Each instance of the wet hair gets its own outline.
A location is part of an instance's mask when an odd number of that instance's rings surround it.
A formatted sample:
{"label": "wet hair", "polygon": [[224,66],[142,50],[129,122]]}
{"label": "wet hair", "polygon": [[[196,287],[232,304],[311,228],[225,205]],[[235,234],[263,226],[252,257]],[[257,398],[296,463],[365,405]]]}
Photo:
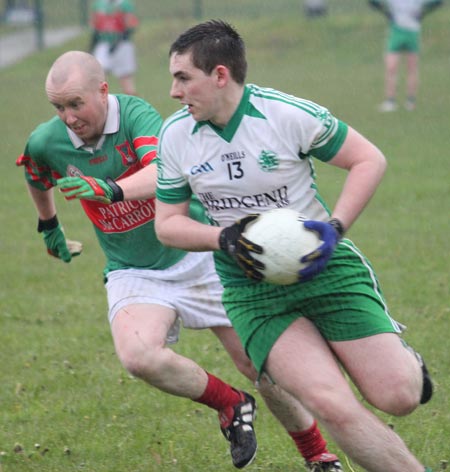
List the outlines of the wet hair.
{"label": "wet hair", "polygon": [[211,20],[196,25],[187,30],[178,37],[170,47],[169,56],[175,53],[180,54],[184,54],[188,52],[192,53],[192,61],[194,66],[209,75],[217,65],[225,65],[230,71],[231,77],[239,84],[244,84],[247,71],[247,65],[244,41],[234,28],[229,24],[220,20]]}

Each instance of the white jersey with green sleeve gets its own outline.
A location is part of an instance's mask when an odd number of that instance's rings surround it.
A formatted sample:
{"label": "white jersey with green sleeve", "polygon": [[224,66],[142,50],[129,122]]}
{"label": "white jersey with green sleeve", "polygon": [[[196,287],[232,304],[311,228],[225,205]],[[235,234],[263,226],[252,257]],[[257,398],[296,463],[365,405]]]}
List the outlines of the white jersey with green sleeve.
{"label": "white jersey with green sleeve", "polygon": [[436,3],[436,0],[381,0],[380,3],[385,5],[384,6],[391,16],[392,23],[398,27],[406,30],[419,32],[421,28],[421,20],[423,12],[428,6]]}
{"label": "white jersey with green sleeve", "polygon": [[[196,122],[185,108],[174,114],[165,121],[161,132],[159,146],[159,163],[157,197],[165,203],[179,203],[187,200],[193,193],[201,201],[213,223],[220,226],[228,226],[244,216],[276,208],[294,208],[310,219],[326,220],[330,213],[317,190],[312,157],[326,162],[336,155],[347,135],[348,126],[333,116],[327,109],[315,103],[271,89],[249,84],[245,88],[239,107],[225,128],[221,130],[209,122]],[[216,259],[228,264],[218,253]]]}

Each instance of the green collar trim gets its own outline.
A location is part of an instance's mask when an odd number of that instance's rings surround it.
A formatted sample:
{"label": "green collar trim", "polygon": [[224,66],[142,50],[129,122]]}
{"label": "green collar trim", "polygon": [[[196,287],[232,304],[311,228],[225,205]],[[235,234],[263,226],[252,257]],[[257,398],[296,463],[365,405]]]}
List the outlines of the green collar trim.
{"label": "green collar trim", "polygon": [[244,116],[247,115],[256,118],[267,119],[259,110],[258,111],[250,101],[251,92],[249,87],[245,85],[243,95],[237,108],[230,120],[224,128],[221,128],[209,121],[201,121],[197,123],[193,130],[194,135],[202,126],[208,126],[212,129],[223,139],[228,142],[231,142]]}

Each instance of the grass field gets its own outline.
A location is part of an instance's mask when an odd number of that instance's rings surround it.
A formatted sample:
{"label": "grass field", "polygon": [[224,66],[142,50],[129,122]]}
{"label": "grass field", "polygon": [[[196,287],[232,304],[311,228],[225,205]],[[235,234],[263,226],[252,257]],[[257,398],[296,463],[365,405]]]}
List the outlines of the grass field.
{"label": "grass field", "polygon": [[[54,115],[44,93],[44,78],[53,60],[66,49],[84,49],[88,42],[87,34],[59,48],[44,51],[8,69],[0,70],[1,168],[2,173],[0,250],[2,281],[0,288],[0,346],[2,371],[0,393],[0,472],[69,472],[232,471],[227,444],[221,435],[214,412],[186,400],[165,395],[128,376],[115,357],[106,316],[106,303],[101,274],[104,261],[93,232],[78,205],[58,199],[59,215],[69,238],[83,241],[84,253],[68,265],[46,256],[44,246],[36,230],[36,215],[25,189],[22,172],[14,164],[34,126]],[[388,172],[377,194],[349,234],[374,263],[394,317],[409,326],[405,338],[424,355],[437,385],[433,401],[405,418],[380,417],[393,425],[414,453],[437,472],[443,461],[450,461],[450,318],[449,267],[450,201],[449,128],[450,12],[448,6],[425,21],[421,67],[421,85],[417,111],[381,115],[375,109],[382,96],[382,53],[385,21],[370,11],[357,14],[336,14],[320,20],[307,21],[299,14],[289,18],[228,16],[247,41],[249,61],[249,82],[270,86],[319,102],[378,144],[389,160]],[[139,92],[166,116],[179,106],[168,97],[169,81],[167,53],[170,42],[191,23],[178,19],[143,22],[136,36],[140,67],[137,79]],[[256,427],[259,441],[259,455],[249,471],[291,472],[304,470],[291,441],[261,403]],[[254,390],[234,368],[210,332],[184,331],[176,350],[197,360],[202,366],[234,384]],[[332,204],[344,176],[325,166],[318,166],[320,189]],[[362,471],[340,454],[347,471]],[[117,91],[117,82],[111,80],[112,91]]]}

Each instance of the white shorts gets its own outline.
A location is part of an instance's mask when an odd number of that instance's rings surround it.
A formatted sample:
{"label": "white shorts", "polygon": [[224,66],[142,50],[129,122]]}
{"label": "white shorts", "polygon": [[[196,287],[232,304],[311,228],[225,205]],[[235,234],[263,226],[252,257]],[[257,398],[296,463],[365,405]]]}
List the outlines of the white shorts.
{"label": "white shorts", "polygon": [[177,319],[169,332],[167,343],[177,342],[181,323],[185,328],[200,329],[223,326],[230,327],[231,323],[227,317],[222,302],[222,296],[223,288],[215,271],[213,257],[211,252],[190,252],[179,262],[166,270],[148,270],[134,269],[118,270],[108,273],[106,286],[109,309],[109,318],[110,324],[119,310],[131,304],[156,304],[171,308],[177,313]]}
{"label": "white shorts", "polygon": [[115,50],[111,53],[109,52],[110,44],[107,42],[100,42],[94,47],[93,54],[100,63],[105,71],[108,73],[112,73],[115,77],[120,78],[132,75],[136,72],[137,67],[136,63],[135,46],[131,41],[121,41]]}

